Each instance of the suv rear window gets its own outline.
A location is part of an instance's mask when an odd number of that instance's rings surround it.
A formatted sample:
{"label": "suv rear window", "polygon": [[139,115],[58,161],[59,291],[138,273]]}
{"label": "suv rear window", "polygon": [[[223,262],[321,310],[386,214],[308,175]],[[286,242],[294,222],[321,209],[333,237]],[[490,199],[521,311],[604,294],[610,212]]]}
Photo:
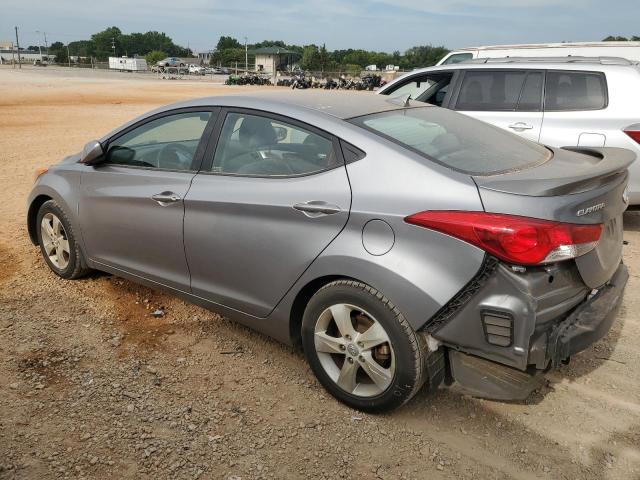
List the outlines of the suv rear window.
{"label": "suv rear window", "polygon": [[524,139],[516,135],[475,119],[448,110],[431,107],[418,107],[372,114],[351,119],[351,122],[379,135],[421,155],[425,158],[457,171],[473,175],[488,175],[523,169],[543,163],[552,157],[551,151],[542,146]]}
{"label": "suv rear window", "polygon": [[539,111],[541,107],[542,93],[542,71],[525,71],[511,70],[496,71],[478,70],[465,72],[459,95],[455,106],[456,110],[471,111]]}
{"label": "suv rear window", "polygon": [[565,111],[588,110],[596,110],[605,108],[607,104],[607,91],[605,78],[602,72],[552,71],[548,71],[546,77],[545,102],[545,111]]}

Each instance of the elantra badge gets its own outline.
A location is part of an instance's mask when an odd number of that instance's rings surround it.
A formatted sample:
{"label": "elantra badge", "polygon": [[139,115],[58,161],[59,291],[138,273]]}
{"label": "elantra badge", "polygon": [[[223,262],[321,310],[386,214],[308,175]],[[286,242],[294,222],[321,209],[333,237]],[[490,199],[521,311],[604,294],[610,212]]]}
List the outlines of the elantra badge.
{"label": "elantra badge", "polygon": [[578,216],[582,216],[601,210],[605,207],[605,202],[594,205],[578,210],[576,214]]}

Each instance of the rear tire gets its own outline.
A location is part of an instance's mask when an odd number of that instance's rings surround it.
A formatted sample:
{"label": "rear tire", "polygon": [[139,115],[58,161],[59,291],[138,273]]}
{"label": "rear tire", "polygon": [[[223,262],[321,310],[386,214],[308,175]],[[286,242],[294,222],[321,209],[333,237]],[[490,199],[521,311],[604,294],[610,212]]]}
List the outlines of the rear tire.
{"label": "rear tire", "polygon": [[[305,355],[310,366],[319,381],[332,396],[353,408],[372,413],[388,411],[398,407],[410,400],[430,377],[428,370],[434,359],[429,354],[420,336],[415,332],[401,313],[390,301],[379,292],[366,284],[349,280],[339,280],[324,286],[311,298],[304,313],[302,325],[302,339]],[[431,355],[442,355],[441,351]]]}
{"label": "rear tire", "polygon": [[40,207],[36,219],[36,226],[39,245],[45,261],[51,270],[60,277],[67,279],[76,279],[84,276],[92,270],[87,266],[75,236],[71,223],[62,209],[53,200],[49,200]]}

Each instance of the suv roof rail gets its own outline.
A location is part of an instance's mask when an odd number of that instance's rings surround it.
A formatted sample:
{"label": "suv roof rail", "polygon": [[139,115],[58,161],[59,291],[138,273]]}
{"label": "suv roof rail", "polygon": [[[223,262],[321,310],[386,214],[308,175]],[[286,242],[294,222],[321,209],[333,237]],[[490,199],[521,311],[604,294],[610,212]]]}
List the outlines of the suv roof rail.
{"label": "suv roof rail", "polygon": [[633,62],[621,57],[611,57],[607,56],[595,57],[576,56],[556,57],[511,57],[510,56],[497,58],[477,58],[460,63],[488,64],[486,63],[588,63],[606,65],[633,65],[637,62]]}

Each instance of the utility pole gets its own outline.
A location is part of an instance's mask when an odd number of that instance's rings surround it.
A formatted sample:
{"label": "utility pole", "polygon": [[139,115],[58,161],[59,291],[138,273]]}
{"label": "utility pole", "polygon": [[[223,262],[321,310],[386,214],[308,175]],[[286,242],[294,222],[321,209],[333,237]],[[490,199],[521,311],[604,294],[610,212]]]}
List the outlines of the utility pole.
{"label": "utility pole", "polygon": [[12,56],[12,61],[13,69],[15,69],[15,52],[13,43],[11,44]]}
{"label": "utility pole", "polygon": [[21,70],[21,59],[19,42],[18,33],[18,28],[17,26],[13,27],[15,28],[16,44],[17,45],[18,61],[19,67]]}
{"label": "utility pole", "polygon": [[[36,33],[39,33],[43,35],[43,38],[45,43],[47,59],[47,63],[49,60],[48,43],[47,41],[46,32],[41,31],[37,30]],[[39,46],[41,61],[43,61],[41,47],[40,43]]]}
{"label": "utility pole", "polygon": [[68,61],[68,66],[71,67],[71,61],[70,57],[69,44],[67,44]]}
{"label": "utility pole", "polygon": [[115,37],[112,37],[112,43],[113,55],[115,58],[116,54]]}
{"label": "utility pole", "polygon": [[247,42],[247,38],[246,36],[244,37],[245,43],[245,73],[248,73],[248,55]]}

